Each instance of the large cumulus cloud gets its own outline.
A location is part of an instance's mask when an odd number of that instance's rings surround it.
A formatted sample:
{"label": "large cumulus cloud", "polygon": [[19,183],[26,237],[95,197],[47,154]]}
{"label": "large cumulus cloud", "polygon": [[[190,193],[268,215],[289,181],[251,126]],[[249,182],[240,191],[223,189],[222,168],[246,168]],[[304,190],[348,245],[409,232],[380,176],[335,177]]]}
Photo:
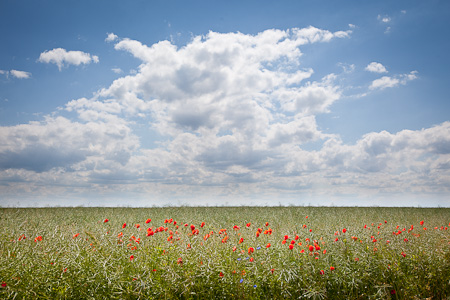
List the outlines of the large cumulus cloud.
{"label": "large cumulus cloud", "polygon": [[[317,122],[316,116],[330,112],[334,103],[340,100],[346,87],[340,85],[339,75],[330,73],[322,78],[311,79],[315,70],[301,65],[302,45],[317,43],[333,43],[334,39],[350,38],[351,31],[332,32],[312,27],[302,29],[278,30],[272,29],[256,34],[210,32],[203,36],[195,36],[186,46],[178,47],[167,40],[148,46],[138,41],[112,35],[116,50],[128,52],[141,62],[136,73],[119,78],[90,98],[75,99],[67,103],[63,110],[41,121],[0,128],[0,176],[5,183],[3,190],[11,194],[21,189],[34,187],[44,194],[59,191],[78,193],[133,193],[142,197],[180,198],[184,197],[238,199],[249,197],[323,197],[341,194],[361,195],[398,192],[445,193],[449,190],[449,122],[416,131],[404,130],[396,133],[382,132],[368,133],[352,144],[345,144],[338,135],[325,132]],[[367,85],[367,91],[402,85],[417,78],[415,70],[409,74],[386,76]],[[50,178],[60,186],[56,189],[39,189]],[[314,150],[307,146],[312,143],[316,145]]]}

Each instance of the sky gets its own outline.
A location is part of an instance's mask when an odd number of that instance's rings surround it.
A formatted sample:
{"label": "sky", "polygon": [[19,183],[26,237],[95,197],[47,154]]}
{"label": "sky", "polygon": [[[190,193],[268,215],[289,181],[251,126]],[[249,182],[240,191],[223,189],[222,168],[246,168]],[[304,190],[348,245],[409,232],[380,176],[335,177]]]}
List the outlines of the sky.
{"label": "sky", "polygon": [[233,205],[392,206],[450,207],[450,38],[450,2],[445,0],[349,1],[264,1],[136,1],[98,0],[38,1],[2,0],[0,6],[0,206],[167,206],[190,205],[212,206]]}

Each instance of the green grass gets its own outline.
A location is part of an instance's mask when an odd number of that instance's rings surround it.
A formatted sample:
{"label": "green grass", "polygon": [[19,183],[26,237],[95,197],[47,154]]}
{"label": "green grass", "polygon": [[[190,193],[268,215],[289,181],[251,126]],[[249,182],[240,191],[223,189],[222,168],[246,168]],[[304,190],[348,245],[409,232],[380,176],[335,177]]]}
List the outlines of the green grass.
{"label": "green grass", "polygon": [[[54,208],[0,209],[0,299],[190,299],[206,298],[269,299],[291,298],[318,299],[450,299],[450,218],[450,209],[398,208],[251,207],[201,208],[180,207],[176,208]],[[162,227],[168,229],[147,237],[147,227]],[[309,251],[309,246],[319,246],[320,250]],[[226,229],[227,242],[222,242],[225,236],[220,229]],[[192,234],[191,225],[198,229],[198,234]],[[293,250],[288,249],[292,240],[296,241]],[[273,234],[263,233],[271,227]],[[250,247],[254,247],[254,253],[247,253]],[[149,218],[153,220],[148,225],[144,222]],[[34,241],[41,235],[42,241]],[[285,234],[289,237],[284,245]],[[236,224],[240,230],[232,229]],[[258,228],[263,230],[256,236]],[[164,222],[173,219],[171,223]]]}

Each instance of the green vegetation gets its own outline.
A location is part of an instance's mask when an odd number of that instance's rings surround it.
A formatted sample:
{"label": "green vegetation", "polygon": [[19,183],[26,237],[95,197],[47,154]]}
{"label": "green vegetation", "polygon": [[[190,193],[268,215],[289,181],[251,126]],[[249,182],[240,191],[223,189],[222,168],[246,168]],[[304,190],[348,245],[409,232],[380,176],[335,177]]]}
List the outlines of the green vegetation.
{"label": "green vegetation", "polygon": [[450,209],[398,208],[251,207],[201,208],[180,207],[176,208],[54,208],[0,209],[0,299],[195,299],[202,298],[271,299],[290,298],[319,299],[450,299]]}

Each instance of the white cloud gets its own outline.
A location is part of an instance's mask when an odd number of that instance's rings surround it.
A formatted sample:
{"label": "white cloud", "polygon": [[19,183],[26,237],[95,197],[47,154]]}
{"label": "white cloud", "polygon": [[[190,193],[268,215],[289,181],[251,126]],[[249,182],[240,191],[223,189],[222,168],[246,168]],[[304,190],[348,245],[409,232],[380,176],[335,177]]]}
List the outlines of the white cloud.
{"label": "white cloud", "polygon": [[114,73],[119,74],[123,72],[121,68],[113,68],[111,69]]}
{"label": "white cloud", "polygon": [[80,51],[68,51],[62,48],[57,48],[45,51],[40,54],[38,61],[44,63],[53,63],[57,65],[61,72],[62,67],[66,65],[75,65],[77,66],[81,64],[90,64],[91,62],[98,63],[99,61],[98,56],[93,55]]}
{"label": "white cloud", "polygon": [[105,40],[106,42],[110,42],[114,41],[118,39],[118,36],[113,33],[108,33],[107,38]]}
{"label": "white cloud", "polygon": [[[37,190],[42,195],[84,195],[91,192],[106,197],[124,195],[149,199],[186,199],[191,194],[193,199],[210,199],[214,201],[247,201],[254,196],[263,199],[327,199],[350,193],[370,197],[382,193],[447,193],[450,180],[449,122],[421,130],[390,133],[385,131],[368,133],[352,145],[344,143],[337,134],[328,134],[317,122],[319,115],[330,112],[343,93],[342,76],[331,73],[320,78],[313,78],[314,69],[302,67],[302,46],[308,43],[330,42],[337,38],[349,38],[350,32],[335,32],[309,27],[304,29],[268,30],[255,35],[211,32],[204,36],[197,36],[181,48],[165,40],[148,46],[138,41],[123,38],[115,44],[114,49],[128,52],[142,62],[135,73],[125,75],[113,81],[109,87],[100,90],[91,98],[71,100],[59,114],[77,116],[72,120],[57,114],[40,122],[0,127],[0,180],[15,183],[0,187],[2,195],[22,196]],[[369,89],[374,90],[401,85],[417,78],[417,71],[409,73],[382,77],[372,82]],[[344,70],[353,71],[354,65],[340,64]],[[384,70],[378,65],[372,65],[375,70]],[[312,144],[315,150],[307,150]]]}
{"label": "white cloud", "polygon": [[408,74],[404,74],[393,77],[388,76],[384,76],[380,78],[373,81],[369,87],[370,91],[371,90],[379,89],[382,90],[386,88],[394,87],[400,85],[404,85],[408,82],[412,80],[414,80],[418,78],[416,74],[418,73],[417,71],[413,71]]}
{"label": "white cloud", "polygon": [[370,64],[366,66],[365,70],[370,71],[368,72],[381,73],[386,73],[388,72],[385,67],[381,63],[375,62],[371,62]]}
{"label": "white cloud", "polygon": [[30,72],[14,70],[9,70],[11,71],[5,70],[0,70],[0,74],[4,74],[8,79],[9,75],[10,75],[16,78],[21,79],[26,79],[30,78],[32,74]]}
{"label": "white cloud", "polygon": [[31,77],[31,73],[29,72],[15,70],[11,70],[10,73],[12,76],[20,79],[27,79]]}
{"label": "white cloud", "polygon": [[392,19],[388,16],[384,16],[378,15],[377,18],[377,20],[381,21],[383,23],[389,23],[391,20]]}

